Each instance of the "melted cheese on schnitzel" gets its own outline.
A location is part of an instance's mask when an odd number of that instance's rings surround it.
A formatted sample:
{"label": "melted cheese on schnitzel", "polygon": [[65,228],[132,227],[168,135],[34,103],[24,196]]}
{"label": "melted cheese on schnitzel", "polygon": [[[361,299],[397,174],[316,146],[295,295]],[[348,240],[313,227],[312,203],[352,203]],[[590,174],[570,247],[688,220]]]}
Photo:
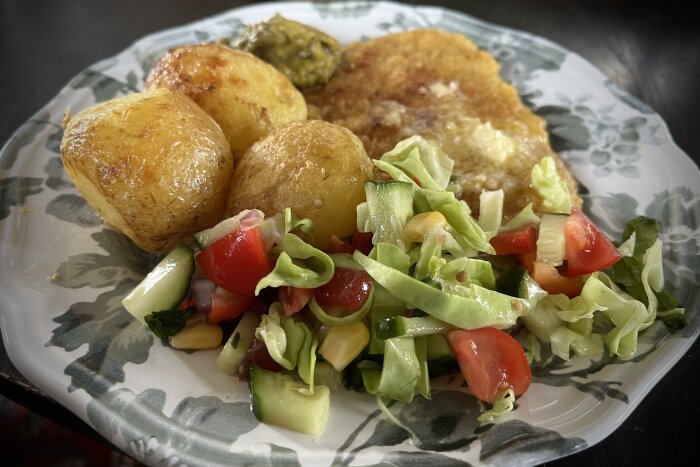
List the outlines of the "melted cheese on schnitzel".
{"label": "melted cheese on schnitzel", "polygon": [[[530,186],[530,170],[544,156],[554,156],[558,171],[567,183],[571,193],[576,193],[576,182],[550,147],[545,122],[523,105],[515,88],[500,79],[498,63],[489,55],[463,36],[433,29],[416,29],[352,44],[345,49],[341,65],[327,84],[304,90],[311,118],[323,119],[346,127],[361,138],[370,157],[377,158],[407,136],[419,135],[436,142],[455,160],[454,174],[458,176],[463,190],[462,196],[477,213],[480,192],[503,188],[505,195],[504,216],[512,216],[531,201],[538,208],[539,198]],[[580,199],[575,196],[575,204],[580,204]]]}

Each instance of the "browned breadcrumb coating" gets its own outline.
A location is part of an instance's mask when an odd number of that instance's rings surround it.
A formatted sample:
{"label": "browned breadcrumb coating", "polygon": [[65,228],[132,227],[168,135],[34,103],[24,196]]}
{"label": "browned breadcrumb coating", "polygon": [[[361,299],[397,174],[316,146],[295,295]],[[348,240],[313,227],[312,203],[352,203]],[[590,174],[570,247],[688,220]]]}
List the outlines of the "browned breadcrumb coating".
{"label": "browned breadcrumb coating", "polygon": [[[559,174],[565,179],[572,194],[576,193],[576,182],[550,146],[544,121],[523,105],[515,88],[503,81],[499,75],[499,66],[492,56],[461,35],[433,29],[417,29],[352,44],[345,49],[340,67],[326,85],[304,90],[311,118],[320,118],[346,127],[361,138],[370,157],[377,158],[404,138],[416,134],[435,141],[455,160],[454,174],[458,176],[463,190],[463,197],[473,210],[477,211],[480,191],[502,188],[505,193],[504,215],[508,217],[516,213],[531,201],[539,208],[539,199],[531,188],[529,173],[534,164],[546,156],[555,157]],[[485,156],[475,143],[474,130],[480,123],[483,131],[487,122],[504,136],[508,156]],[[580,206],[581,200],[575,195],[574,203]],[[486,130],[486,141],[491,141],[490,133]]]}

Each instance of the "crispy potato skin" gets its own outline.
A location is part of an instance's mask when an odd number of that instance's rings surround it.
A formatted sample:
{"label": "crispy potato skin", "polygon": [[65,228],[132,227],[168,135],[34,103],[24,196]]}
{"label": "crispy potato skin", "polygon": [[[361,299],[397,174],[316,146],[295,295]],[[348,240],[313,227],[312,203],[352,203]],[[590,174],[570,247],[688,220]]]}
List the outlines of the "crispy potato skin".
{"label": "crispy potato skin", "polygon": [[356,230],[356,206],[365,200],[364,181],[372,178],[373,166],[359,139],[346,129],[327,122],[310,120],[292,123],[273,129],[268,136],[254,144],[240,160],[233,175],[227,208],[228,214],[235,214],[244,209],[258,208],[268,215],[272,215],[289,206],[297,216],[310,218],[314,223],[314,238],[311,244],[322,249],[328,247],[332,233],[341,238],[353,234]]}
{"label": "crispy potato skin", "polygon": [[220,125],[229,141],[235,161],[256,141],[265,135],[275,126],[307,118],[307,107],[303,97],[286,76],[272,66],[251,54],[242,52],[220,44],[200,44],[176,47],[159,60],[149,75],[146,84],[146,89],[168,88],[184,93],[198,104]]}
{"label": "crispy potato skin", "polygon": [[[311,118],[319,118],[347,127],[362,140],[370,157],[377,158],[404,138],[416,134],[438,142],[455,162],[454,174],[460,177],[464,198],[477,213],[481,190],[503,189],[505,193],[504,215],[509,216],[518,212],[530,201],[539,206],[539,198],[529,186],[529,173],[534,164],[546,156],[554,156],[560,174],[566,181],[572,194],[576,194],[576,182],[549,145],[545,122],[522,103],[515,88],[501,80],[497,61],[463,36],[435,29],[416,29],[352,44],[345,49],[340,67],[326,85],[304,89]],[[518,148],[505,163],[498,164],[471,151],[465,141],[469,135],[468,130],[474,121],[487,122],[513,140]],[[576,204],[581,200],[575,195]]]}
{"label": "crispy potato skin", "polygon": [[155,252],[166,252],[196,232],[209,227],[219,221],[224,211],[228,186],[233,170],[233,160],[228,142],[216,122],[185,95],[164,89],[129,95],[96,105],[64,120],[64,135],[61,146],[61,156],[65,169],[89,204],[99,212],[107,222],[128,236],[141,248]]}

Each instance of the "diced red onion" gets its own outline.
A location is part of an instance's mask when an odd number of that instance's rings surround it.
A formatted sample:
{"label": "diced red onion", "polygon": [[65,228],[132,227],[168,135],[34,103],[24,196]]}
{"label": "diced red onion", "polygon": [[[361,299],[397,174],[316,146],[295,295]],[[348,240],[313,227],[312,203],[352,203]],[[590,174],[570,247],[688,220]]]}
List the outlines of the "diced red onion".
{"label": "diced red onion", "polygon": [[199,278],[192,281],[191,290],[194,304],[199,311],[206,313],[211,309],[213,296],[216,286],[213,282],[206,278]]}
{"label": "diced red onion", "polygon": [[264,217],[264,213],[258,209],[254,209],[247,212],[240,220],[240,230],[245,231],[250,230],[261,225],[263,221]]}

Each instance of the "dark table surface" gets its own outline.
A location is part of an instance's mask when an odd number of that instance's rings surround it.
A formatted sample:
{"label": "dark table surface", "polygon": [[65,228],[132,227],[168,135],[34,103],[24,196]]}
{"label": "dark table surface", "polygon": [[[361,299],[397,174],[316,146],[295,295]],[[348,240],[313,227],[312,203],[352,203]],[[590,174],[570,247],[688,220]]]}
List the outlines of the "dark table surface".
{"label": "dark table surface", "polygon": [[[659,113],[666,122],[675,141],[697,164],[700,160],[700,89],[696,81],[700,73],[700,29],[689,7],[677,6],[672,2],[597,0],[545,0],[526,2],[491,0],[487,2],[476,1],[408,2],[446,6],[495,23],[527,31],[548,38],[581,55],[597,67],[616,84],[647,103]],[[180,1],[158,0],[100,2],[88,0],[2,0],[0,12],[0,143],[6,141],[16,129],[57,93],[69,79],[94,62],[118,53],[135,40],[149,33],[195,20],[250,2],[215,0]],[[700,340],[690,350],[656,386],[621,426],[603,441],[581,452],[547,465],[693,465],[700,402],[692,400],[700,370]],[[45,396],[22,377],[8,359],[4,346],[0,346],[0,392],[45,416],[94,439],[101,439],[86,424]]]}

